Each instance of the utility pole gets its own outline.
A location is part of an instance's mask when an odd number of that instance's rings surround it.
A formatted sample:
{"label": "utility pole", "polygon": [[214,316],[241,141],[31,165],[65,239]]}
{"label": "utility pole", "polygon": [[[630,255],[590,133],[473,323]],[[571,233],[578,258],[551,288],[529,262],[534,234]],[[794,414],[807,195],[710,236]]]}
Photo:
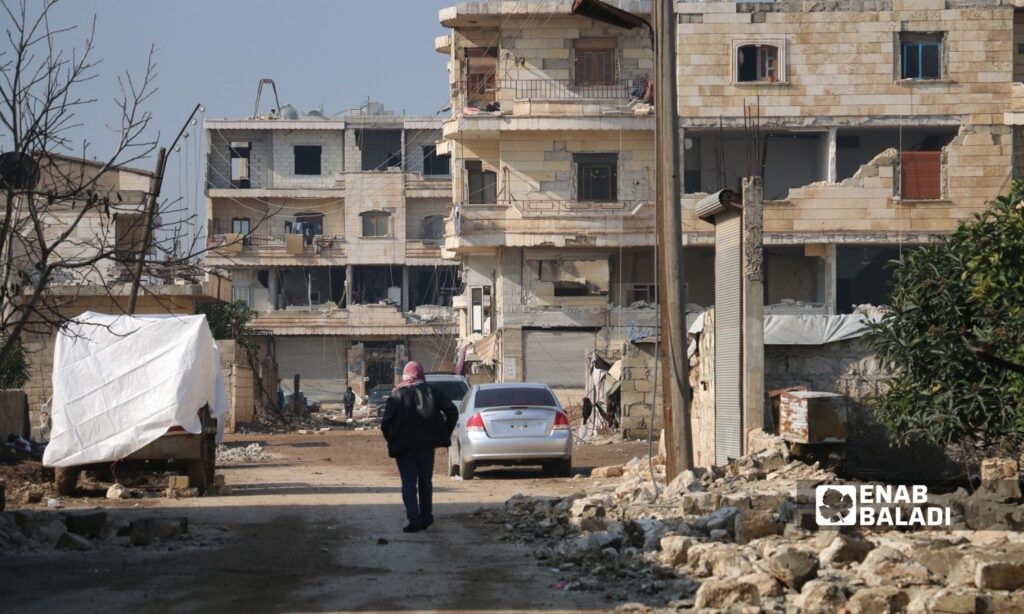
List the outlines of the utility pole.
{"label": "utility pole", "polygon": [[674,0],[652,0],[652,25],[655,39],[656,195],[656,209],[658,229],[657,248],[659,279],[659,300],[663,413],[666,444],[666,479],[670,481],[681,472],[693,466],[692,441],[689,402],[688,367],[686,351],[685,299],[682,278],[682,236],[680,206],[680,178],[679,129],[675,67],[675,37]]}
{"label": "utility pole", "polygon": [[139,289],[144,268],[145,259],[153,239],[153,226],[156,215],[158,198],[161,190],[165,167],[166,149],[161,147],[158,152],[155,174],[151,184],[151,188],[147,197],[145,214],[144,235],[133,277],[128,309],[128,314],[135,314]]}

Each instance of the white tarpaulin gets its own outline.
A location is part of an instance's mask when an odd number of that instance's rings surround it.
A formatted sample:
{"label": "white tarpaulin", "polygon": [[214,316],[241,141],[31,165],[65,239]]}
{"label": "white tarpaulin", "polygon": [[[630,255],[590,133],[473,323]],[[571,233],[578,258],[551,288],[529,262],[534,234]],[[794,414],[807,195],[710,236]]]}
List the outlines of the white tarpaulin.
{"label": "white tarpaulin", "polygon": [[[764,345],[821,345],[859,337],[867,333],[867,323],[880,321],[881,314],[876,308],[865,312],[839,315],[769,315],[764,317]],[[702,312],[687,330],[689,335],[699,335],[704,329],[705,316]],[[691,342],[688,354],[692,355],[696,348],[696,344]]]}
{"label": "white tarpaulin", "polygon": [[198,434],[203,430],[198,412],[207,403],[218,422],[218,442],[221,435],[227,403],[218,350],[204,316],[117,316],[88,312],[76,318],[58,335],[54,354],[51,440],[45,450],[43,462],[48,466],[70,466],[119,460],[149,444],[175,426],[182,426],[187,432]]}

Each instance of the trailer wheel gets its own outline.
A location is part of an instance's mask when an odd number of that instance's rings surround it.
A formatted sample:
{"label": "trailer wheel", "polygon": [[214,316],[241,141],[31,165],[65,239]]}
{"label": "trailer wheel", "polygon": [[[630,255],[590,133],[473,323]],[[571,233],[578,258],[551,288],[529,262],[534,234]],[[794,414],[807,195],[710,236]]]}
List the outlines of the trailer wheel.
{"label": "trailer wheel", "polygon": [[214,483],[216,446],[215,441],[215,435],[211,434],[207,434],[203,436],[201,459],[189,461],[187,465],[187,474],[189,478],[190,486],[197,488],[200,495],[204,494],[208,487]]}
{"label": "trailer wheel", "polygon": [[76,467],[57,467],[55,470],[55,490],[59,496],[71,497],[75,495],[80,470]]}

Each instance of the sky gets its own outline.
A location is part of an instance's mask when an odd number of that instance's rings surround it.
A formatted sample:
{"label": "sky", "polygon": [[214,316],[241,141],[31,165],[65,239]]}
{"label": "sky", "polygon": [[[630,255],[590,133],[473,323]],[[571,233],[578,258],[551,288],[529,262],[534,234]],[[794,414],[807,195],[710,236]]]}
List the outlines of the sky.
{"label": "sky", "polygon": [[[114,101],[119,73],[141,74],[150,45],[155,45],[158,90],[146,105],[153,116],[151,131],[164,147],[169,145],[197,103],[203,104],[206,118],[251,116],[260,78],[274,79],[282,105],[291,104],[302,112],[320,108],[329,116],[361,105],[369,98],[383,103],[387,109],[414,115],[432,115],[448,104],[446,58],[433,49],[434,38],[446,33],[437,20],[438,11],[458,0],[145,0],[61,0],[51,11],[53,26],[78,25],[78,29],[60,38],[67,46],[83,40],[96,16],[95,57],[102,59],[96,79],[81,86],[80,94],[98,100],[79,112],[78,140],[88,139],[98,158],[113,147],[117,136],[106,127],[117,123],[118,114]],[[184,195],[190,208],[201,207],[202,166],[196,159],[202,155],[201,114],[180,151],[170,152],[163,192],[169,199]],[[265,111],[273,106],[273,95],[265,88],[260,110]],[[155,159],[137,164],[151,170]],[[30,6],[43,0],[29,0]]]}

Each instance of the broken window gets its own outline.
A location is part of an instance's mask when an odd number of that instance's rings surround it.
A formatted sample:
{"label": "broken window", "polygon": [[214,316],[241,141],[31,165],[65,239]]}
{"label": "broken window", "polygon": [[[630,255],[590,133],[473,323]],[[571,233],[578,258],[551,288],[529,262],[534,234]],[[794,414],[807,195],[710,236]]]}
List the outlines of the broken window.
{"label": "broken window", "polygon": [[613,85],[616,78],[616,38],[582,38],[575,41],[574,45],[575,59],[575,85]]}
{"label": "broken window", "polygon": [[144,240],[145,216],[140,214],[117,213],[115,217],[116,253],[123,258],[131,257],[141,251]]}
{"label": "broken window", "polygon": [[437,155],[436,145],[422,146],[423,154],[423,175],[430,176],[445,175],[449,175],[450,155]]}
{"label": "broken window", "polygon": [[294,147],[294,175],[321,175],[321,158],[322,146],[299,145]]}
{"label": "broken window", "polygon": [[231,186],[235,188],[250,188],[250,168],[251,142],[230,142],[230,160]]}
{"label": "broken window", "polygon": [[889,304],[893,278],[896,270],[892,263],[914,247],[907,247],[870,245],[866,246],[848,245],[838,245],[836,249],[836,308],[838,313],[853,313],[856,306],[867,304],[879,306]]}
{"label": "broken window", "polygon": [[465,162],[467,174],[468,189],[467,202],[473,204],[492,204],[497,202],[497,189],[496,172],[489,170],[484,170],[481,161],[470,160]]}
{"label": "broken window", "polygon": [[402,130],[368,130],[364,129],[356,132],[356,143],[361,151],[361,171],[385,171],[391,168],[401,168],[403,159],[402,152]]}
{"label": "broken window", "polygon": [[824,246],[816,245],[805,246],[768,246],[764,248],[764,306],[772,305],[771,313],[823,313],[825,300],[825,281]]}
{"label": "broken window", "polygon": [[765,44],[749,44],[738,47],[737,51],[736,80],[740,82],[773,82],[780,81],[779,59],[780,55],[778,46]]}
{"label": "broken window", "polygon": [[933,80],[942,78],[942,62],[944,33],[921,33],[901,32],[900,37],[901,61],[901,78],[913,80]]}
{"label": "broken window", "polygon": [[370,265],[366,266],[353,266],[352,299],[353,304],[371,304],[386,302],[400,305],[402,301],[402,272],[400,266],[382,265]]}
{"label": "broken window", "polygon": [[466,57],[467,73],[465,98],[467,106],[482,108],[496,100],[496,82],[497,48],[492,47],[484,48],[469,48],[465,49]]}
{"label": "broken window", "polygon": [[361,214],[362,220],[362,237],[391,237],[391,213],[384,211],[369,211]]}
{"label": "broken window", "polygon": [[618,199],[617,188],[617,174],[618,154],[574,154],[573,159],[577,169],[577,201],[586,202],[610,202]]}
{"label": "broken window", "polygon": [[444,237],[444,225],[443,216],[439,215],[429,215],[423,218],[421,235],[424,240],[438,240]]}
{"label": "broken window", "polygon": [[432,305],[451,306],[453,296],[462,292],[458,280],[458,267],[454,266],[408,266],[409,291],[408,296],[409,302],[408,309],[413,310],[422,305]]}
{"label": "broken window", "polygon": [[527,260],[533,279],[532,289],[535,297],[542,300],[560,297],[605,296],[609,294],[609,262],[606,258],[592,260]]}

